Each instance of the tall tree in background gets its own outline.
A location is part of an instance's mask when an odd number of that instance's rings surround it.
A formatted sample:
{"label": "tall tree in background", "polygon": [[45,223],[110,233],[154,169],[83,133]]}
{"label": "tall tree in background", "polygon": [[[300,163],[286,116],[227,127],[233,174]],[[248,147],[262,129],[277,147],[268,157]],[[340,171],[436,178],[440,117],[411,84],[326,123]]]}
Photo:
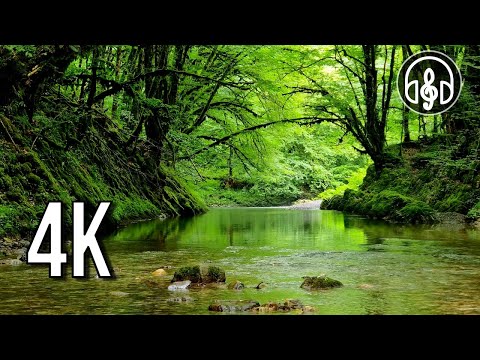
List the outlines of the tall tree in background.
{"label": "tall tree in background", "polygon": [[[338,74],[339,80],[336,84],[328,83],[323,79],[310,74],[305,71],[306,66],[296,66],[297,71],[304,75],[308,81],[308,85],[295,87],[293,92],[303,92],[314,95],[312,108],[317,116],[330,116],[332,122],[343,128],[346,134],[351,133],[364,148],[357,150],[370,156],[374,163],[376,171],[380,172],[386,162],[384,147],[386,138],[385,131],[394,81],[394,69],[396,46],[388,46],[362,45],[364,46],[336,46],[315,62],[321,67],[327,65],[334,66]],[[382,64],[381,68],[377,70],[377,64],[380,60]],[[346,94],[345,89],[350,89]],[[310,52],[318,50],[306,50]],[[317,73],[321,73],[316,67]]]}

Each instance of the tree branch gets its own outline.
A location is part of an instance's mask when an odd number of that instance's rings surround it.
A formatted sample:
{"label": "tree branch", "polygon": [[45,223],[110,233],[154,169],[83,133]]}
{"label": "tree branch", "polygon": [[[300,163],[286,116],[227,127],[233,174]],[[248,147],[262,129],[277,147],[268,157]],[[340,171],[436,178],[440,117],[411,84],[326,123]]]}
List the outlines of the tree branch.
{"label": "tree branch", "polygon": [[[113,80],[101,79],[106,83],[110,83],[112,87],[95,96],[94,103],[97,103],[106,97],[117,93],[146,78],[156,76],[162,76],[174,74],[186,76],[206,81],[210,81],[228,87],[234,87],[243,90],[250,89],[247,85],[251,85],[253,82],[228,82],[211,78],[207,76],[200,75],[180,70],[166,69],[158,69],[153,71],[138,75],[132,79],[123,83],[119,83]],[[76,75],[75,78],[92,78],[92,75]]]}
{"label": "tree branch", "polygon": [[[256,125],[246,128],[240,130],[215,140],[215,141],[208,145],[202,148],[197,150],[190,154],[178,158],[178,160],[190,159],[192,157],[210,148],[223,144],[233,137],[240,135],[247,132],[252,131],[272,125],[282,123],[295,123],[299,125],[311,125],[319,123],[326,121],[333,122],[338,121],[338,119],[325,118],[311,117],[301,117],[303,118],[286,119],[274,121]],[[310,121],[300,122],[305,120],[309,120]]]}

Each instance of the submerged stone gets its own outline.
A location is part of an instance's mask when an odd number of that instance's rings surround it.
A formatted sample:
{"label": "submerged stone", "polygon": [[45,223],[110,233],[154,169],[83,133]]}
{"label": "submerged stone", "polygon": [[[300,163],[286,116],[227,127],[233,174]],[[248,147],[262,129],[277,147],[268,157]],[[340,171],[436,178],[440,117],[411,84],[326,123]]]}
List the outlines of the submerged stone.
{"label": "submerged stone", "polygon": [[23,264],[23,262],[21,260],[17,259],[3,259],[5,260],[0,260],[0,264],[3,265],[8,265],[17,266]]}
{"label": "submerged stone", "polygon": [[248,311],[260,306],[260,303],[256,301],[236,301],[238,302],[219,303],[215,303],[210,305],[208,309],[209,311],[220,312],[241,312]]}
{"label": "submerged stone", "polygon": [[153,272],[152,271],[152,275],[161,277],[164,276],[168,275],[166,271],[162,268],[160,268],[158,269]]}
{"label": "submerged stone", "polygon": [[187,281],[178,281],[168,286],[168,290],[173,291],[181,290],[185,290],[190,286],[192,282],[189,280],[185,280]]}
{"label": "submerged stone", "polygon": [[243,312],[266,313],[291,312],[302,314],[315,311],[315,308],[311,306],[305,306],[298,300],[293,300],[289,299],[282,303],[270,302],[260,305],[259,302],[250,300],[244,301],[230,301],[216,302],[210,305],[208,309],[209,311],[220,312]]}
{"label": "submerged stone", "polygon": [[228,289],[235,290],[240,290],[245,288],[243,287],[245,287],[243,283],[237,280],[228,284]]}
{"label": "submerged stone", "polygon": [[167,299],[167,302],[170,303],[183,303],[192,302],[193,300],[193,298],[186,296],[181,296],[183,297],[179,297],[171,298]]}
{"label": "submerged stone", "polygon": [[339,281],[328,277],[324,275],[321,275],[317,277],[311,277],[305,276],[303,282],[300,287],[305,289],[308,290],[314,290],[334,288],[343,286],[343,284]]}

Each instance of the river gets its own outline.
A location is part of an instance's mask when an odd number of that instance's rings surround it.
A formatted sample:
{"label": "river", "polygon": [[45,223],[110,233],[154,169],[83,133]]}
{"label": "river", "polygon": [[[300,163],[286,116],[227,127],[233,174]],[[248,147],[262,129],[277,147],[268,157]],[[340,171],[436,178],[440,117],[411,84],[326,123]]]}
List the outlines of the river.
{"label": "river", "polygon": [[[56,280],[48,278],[48,266],[39,265],[0,266],[0,314],[219,314],[208,311],[208,305],[217,300],[254,300],[263,303],[295,299],[315,308],[314,314],[480,314],[480,232],[450,227],[390,224],[332,211],[316,210],[296,210],[280,208],[227,208],[211,209],[208,213],[188,219],[155,220],[133,224],[118,231],[103,240],[106,252],[117,275],[115,280],[95,279],[95,269],[91,266],[91,278],[86,280],[70,278],[71,265],[64,280]],[[171,267],[166,270],[170,276],[178,267],[195,264],[216,265],[226,270],[227,282],[235,279],[245,283],[243,291],[224,288],[191,289],[180,293],[167,290],[171,276],[161,278],[151,276],[152,272],[162,266]],[[320,291],[307,291],[300,288],[303,276],[313,276],[322,274],[340,280],[344,287]],[[184,297],[190,301],[174,302],[174,297]],[[261,289],[254,288],[261,282],[267,285]]]}

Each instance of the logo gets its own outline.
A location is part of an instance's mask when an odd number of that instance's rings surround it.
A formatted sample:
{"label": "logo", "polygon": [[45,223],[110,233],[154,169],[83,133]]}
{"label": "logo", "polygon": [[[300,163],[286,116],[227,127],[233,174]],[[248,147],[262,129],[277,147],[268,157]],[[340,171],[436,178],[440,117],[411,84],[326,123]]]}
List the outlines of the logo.
{"label": "logo", "polygon": [[400,69],[397,80],[397,87],[401,98],[405,105],[413,111],[420,114],[427,115],[434,115],[443,113],[452,107],[457,101],[461,91],[462,81],[460,70],[452,59],[445,54],[437,51],[422,51],[411,56],[403,63]]}

